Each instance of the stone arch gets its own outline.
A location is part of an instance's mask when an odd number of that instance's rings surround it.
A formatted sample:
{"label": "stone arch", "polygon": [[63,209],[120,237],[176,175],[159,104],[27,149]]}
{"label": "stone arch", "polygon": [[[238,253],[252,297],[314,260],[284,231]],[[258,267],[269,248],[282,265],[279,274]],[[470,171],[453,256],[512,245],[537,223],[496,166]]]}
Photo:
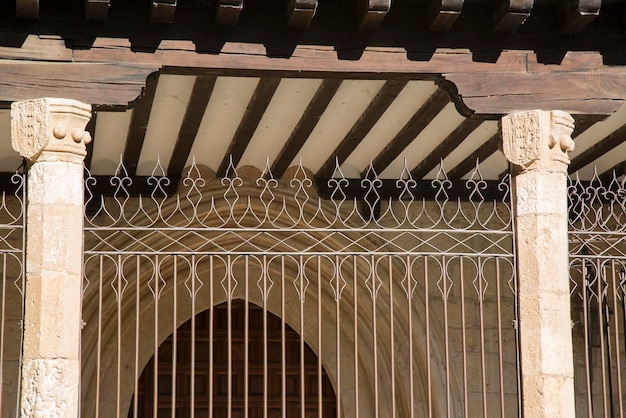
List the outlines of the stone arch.
{"label": "stone arch", "polygon": [[[83,414],[92,415],[95,408],[95,392],[99,385],[99,406],[120,404],[121,410],[128,410],[134,390],[134,369],[142,370],[158,346],[167,338],[175,326],[179,326],[192,316],[191,304],[181,302],[185,297],[190,300],[188,285],[191,271],[204,278],[203,285],[198,291],[193,305],[196,313],[225,301],[227,297],[224,292],[215,291],[212,298],[206,284],[212,279],[214,290],[219,290],[221,280],[226,276],[227,256],[216,253],[211,259],[225,267],[215,268],[210,278],[207,266],[190,267],[191,263],[211,258],[184,259],[187,267],[176,266],[177,281],[174,287],[171,282],[174,272],[173,255],[162,257],[143,255],[129,261],[122,258],[106,260],[102,275],[109,282],[127,269],[123,276],[127,280],[125,292],[139,287],[139,296],[128,297],[124,294],[121,301],[116,300],[115,292],[106,292],[102,304],[107,307],[100,331],[98,325],[100,297],[97,284],[91,284],[85,293],[83,313],[87,325],[83,333]],[[409,414],[408,364],[394,364],[393,368],[386,362],[379,361],[375,371],[373,335],[371,316],[371,301],[361,297],[362,289],[358,299],[358,357],[354,361],[354,330],[350,321],[341,320],[353,316],[351,287],[346,285],[338,311],[330,282],[336,274],[331,264],[322,268],[322,282],[319,303],[315,276],[310,274],[305,303],[320,306],[323,336],[331,336],[339,332],[341,341],[339,356],[336,351],[336,340],[324,337],[319,348],[315,322],[306,323],[304,330],[299,330],[299,299],[292,297],[285,307],[285,322],[302,334],[306,342],[320,358],[341,401],[343,416],[350,417],[355,406],[354,380],[356,363],[359,377],[359,416],[366,417],[374,410],[374,376],[381,382],[390,382],[393,373],[396,400],[392,400],[387,385],[379,388],[378,406],[383,414],[391,409],[391,402],[396,402],[396,412],[403,417]],[[433,388],[432,402],[433,414],[443,413],[446,406],[445,396],[438,396],[435,388],[445,388],[445,379],[439,366],[443,364],[442,327],[439,318],[431,318],[429,333],[433,336],[430,347],[431,381],[427,381],[425,373],[414,373],[414,402],[417,411],[424,411],[428,402],[428,391]],[[394,327],[394,353],[406,353],[412,338],[414,370],[424,371],[428,364],[425,345],[416,335],[425,333],[426,325],[419,312],[427,295],[417,290],[414,296],[413,329]],[[380,314],[377,324],[377,359],[391,359],[391,328],[388,318]],[[389,312],[389,285],[396,296],[404,291],[397,281],[382,280],[377,301],[379,312]],[[356,262],[346,261],[345,268],[355,272],[360,285],[373,273],[372,263],[364,258],[355,258]],[[396,298],[393,307],[396,323],[406,323],[406,299]],[[276,287],[266,302],[269,311],[280,317],[282,308]],[[294,263],[288,263],[283,270],[288,278],[301,274]],[[117,339],[121,341],[119,368],[125,376],[119,381],[119,400],[117,378]],[[236,263],[231,270],[233,277],[242,277],[245,273],[244,263]],[[210,187],[202,192],[215,196],[224,196],[224,186]],[[101,346],[100,381],[98,385],[96,365],[99,333]],[[308,248],[316,237],[312,234],[299,237],[302,248]],[[135,351],[136,322],[134,318],[137,311],[140,319],[139,350]],[[259,292],[250,292],[249,302],[263,306],[263,298]],[[259,195],[258,187],[243,185],[241,195]],[[154,297],[154,282],[164,280],[159,299]],[[343,246],[334,239],[326,239],[326,245],[339,250]],[[451,396],[460,400],[459,388],[452,380]],[[233,297],[241,297],[244,280],[239,280]],[[317,204],[307,204],[302,209],[311,213],[319,211]],[[281,272],[279,266],[269,264],[268,271],[275,276]],[[165,306],[173,307],[175,297],[178,305],[176,319]],[[395,258],[388,268],[393,271],[402,269]],[[288,249],[272,241],[276,254]],[[249,289],[254,289],[258,278],[248,277]],[[259,246],[268,245],[261,236],[253,242]],[[278,197],[289,192],[277,189]],[[159,315],[153,315],[158,303]],[[371,248],[378,248],[379,243],[372,243]],[[336,318],[337,310],[340,317],[338,326]],[[243,212],[247,208],[233,208]],[[337,369],[337,358],[342,365]],[[133,264],[139,267],[139,274]]]}

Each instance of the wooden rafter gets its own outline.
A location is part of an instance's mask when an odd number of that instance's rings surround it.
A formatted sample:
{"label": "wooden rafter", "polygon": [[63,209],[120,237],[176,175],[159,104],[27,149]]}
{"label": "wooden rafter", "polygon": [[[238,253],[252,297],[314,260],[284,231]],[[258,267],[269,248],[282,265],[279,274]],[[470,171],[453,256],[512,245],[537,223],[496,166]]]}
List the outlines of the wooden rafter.
{"label": "wooden rafter", "polygon": [[287,12],[287,27],[295,29],[306,29],[310,24],[316,12],[318,5],[318,0],[289,0]]}
{"label": "wooden rafter", "polygon": [[300,151],[302,147],[317,124],[341,85],[343,80],[337,79],[329,79],[323,81],[289,138],[276,159],[271,169],[273,174],[276,178],[280,178]]}
{"label": "wooden rafter", "polygon": [[176,10],[177,4],[177,0],[153,0],[151,10],[151,22],[156,23],[168,23],[173,21]]}
{"label": "wooden rafter", "polygon": [[418,110],[398,133],[373,161],[372,166],[373,170],[377,173],[382,173],[404,150],[423,130],[432,120],[449,103],[451,99],[447,91],[443,88],[439,87]]}
{"label": "wooden rafter", "polygon": [[389,80],[384,84],[357,121],[315,175],[321,177],[331,177],[337,163],[341,165],[358,145],[372,129],[381,117],[395,100],[399,93],[404,89],[408,82],[405,80]]}
{"label": "wooden rafter", "polygon": [[244,5],[244,0],[216,0],[216,17],[215,21],[217,25],[224,26],[234,26],[237,24],[239,17]]}
{"label": "wooden rafter", "polygon": [[167,170],[168,175],[180,176],[183,171],[199,129],[214,88],[216,80],[216,76],[198,76],[195,81],[190,98],[185,113],[174,149]]}
{"label": "wooden rafter", "polygon": [[477,116],[473,116],[466,119],[451,133],[423,160],[411,171],[412,178],[421,178],[431,171],[434,168],[447,156],[466,139],[468,135],[481,125],[484,120],[483,118]]}
{"label": "wooden rafter", "polygon": [[280,83],[280,78],[262,78],[259,82],[248,105],[227,152],[222,161],[217,171],[217,176],[226,176],[228,168],[231,162],[235,166],[238,164],[242,156],[257,128],[271,101],[274,94]]}
{"label": "wooden rafter", "polygon": [[428,2],[427,17],[427,24],[430,31],[441,32],[449,30],[460,15],[464,1],[462,0],[431,0]]}
{"label": "wooden rafter", "polygon": [[92,20],[97,20],[102,21],[107,19],[110,6],[110,0],[85,0],[85,18]]}
{"label": "wooden rafter", "polygon": [[122,160],[128,174],[131,176],[135,175],[139,159],[143,145],[155,96],[159,77],[157,73],[153,73],[148,77],[145,88],[141,97],[137,102],[132,113],[131,120],[124,151],[122,156]]}
{"label": "wooden rafter", "polygon": [[494,30],[512,33],[517,31],[517,30],[530,15],[534,5],[534,0],[496,0],[494,3]]}
{"label": "wooden rafter", "polygon": [[358,25],[360,30],[374,30],[378,28],[391,8],[391,0],[356,0],[358,5]]}
{"label": "wooden rafter", "polygon": [[569,168],[569,172],[573,173],[590,164],[603,155],[609,152],[626,141],[626,125],[623,125],[615,131],[608,135],[604,138],[587,149],[571,161]]}
{"label": "wooden rafter", "polygon": [[584,28],[600,14],[600,9],[602,4],[602,0],[559,0],[557,4],[559,21],[560,25],[559,32],[569,34],[577,32]]}
{"label": "wooden rafter", "polygon": [[35,19],[39,19],[39,0],[16,0],[16,15],[18,18]]}
{"label": "wooden rafter", "polygon": [[480,162],[485,160],[497,151],[501,140],[500,133],[494,135],[449,172],[447,174],[450,179],[460,179],[469,172],[476,166],[477,161]]}
{"label": "wooden rafter", "polygon": [[574,139],[584,132],[596,123],[606,119],[606,116],[602,115],[572,115],[575,121],[575,127],[573,132],[571,136]]}

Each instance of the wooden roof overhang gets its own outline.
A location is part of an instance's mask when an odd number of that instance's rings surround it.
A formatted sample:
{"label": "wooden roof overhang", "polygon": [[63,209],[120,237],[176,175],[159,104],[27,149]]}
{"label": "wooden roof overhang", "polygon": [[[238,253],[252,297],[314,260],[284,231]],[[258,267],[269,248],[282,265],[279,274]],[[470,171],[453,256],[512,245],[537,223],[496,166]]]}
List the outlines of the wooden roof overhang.
{"label": "wooden roof overhang", "polygon": [[[405,163],[416,180],[433,178],[441,161],[452,180],[469,175],[479,159],[487,180],[495,180],[507,172],[506,162],[498,152],[497,121],[502,114],[525,109],[559,109],[573,112],[577,121],[577,150],[573,152],[571,169],[588,179],[596,172],[606,178],[626,168],[626,112],[621,110],[626,94],[624,23],[621,4],[541,0],[536,2],[426,1],[354,0],[181,0],[141,1],[137,0],[35,1],[18,0],[0,5],[0,101],[5,103],[43,96],[74,98],[95,105],[94,121],[89,125],[95,140],[86,164],[97,176],[113,175],[120,156],[130,174],[140,181],[159,154],[166,174],[175,178],[198,152],[211,148],[211,158],[200,161],[222,176],[228,164],[263,166],[258,150],[264,150],[275,176],[280,177],[300,156],[317,154],[303,164],[322,180],[332,175],[336,163],[355,180],[372,169],[384,177],[394,178]],[[20,165],[8,142],[8,109],[0,112],[0,171],[10,172]],[[230,130],[211,130],[210,123],[230,120]],[[165,129],[161,120],[166,114],[171,129]]]}

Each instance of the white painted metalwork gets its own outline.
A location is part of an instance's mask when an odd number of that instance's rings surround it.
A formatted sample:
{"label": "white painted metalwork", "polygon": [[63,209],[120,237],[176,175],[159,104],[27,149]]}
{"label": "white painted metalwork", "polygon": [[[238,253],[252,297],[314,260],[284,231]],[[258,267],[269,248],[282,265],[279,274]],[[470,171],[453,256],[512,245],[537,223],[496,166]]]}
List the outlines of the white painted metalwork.
{"label": "white painted metalwork", "polygon": [[442,168],[431,186],[437,192],[435,201],[414,199],[416,183],[406,170],[396,183],[401,199],[381,201],[381,182],[375,175],[362,180],[365,201],[346,198],[348,181],[336,169],[332,199],[319,199],[311,177],[302,165],[289,170],[288,178],[274,179],[269,171],[230,167],[226,178],[216,180],[206,168],[192,164],[174,196],[166,197],[164,171],[158,164],[149,180],[153,187],[150,197],[130,197],[130,179],[121,165],[111,183],[118,188],[114,197],[96,197],[90,194],[96,178],[86,177],[88,211],[85,220],[85,253],[82,416],[323,417],[511,416],[518,415],[515,284],[511,214],[506,177],[499,186],[508,193],[502,202],[487,201],[482,193],[486,186],[477,169],[466,183],[472,199],[466,202],[447,197],[451,184]]}
{"label": "white painted metalwork", "polygon": [[569,187],[570,213],[570,273],[572,288],[572,315],[575,356],[574,361],[575,369],[578,413],[582,416],[624,417],[626,413],[625,331],[626,323],[626,181],[615,174],[609,181],[602,181],[596,173],[590,182],[583,182],[576,178],[571,179]]}
{"label": "white painted metalwork", "polygon": [[25,184],[25,176],[16,173],[10,180],[16,192],[10,194],[3,192],[0,197],[0,271],[2,276],[0,283],[0,416],[18,416],[20,386],[22,326],[24,303],[24,274],[25,230],[24,226],[25,204],[24,196]]}

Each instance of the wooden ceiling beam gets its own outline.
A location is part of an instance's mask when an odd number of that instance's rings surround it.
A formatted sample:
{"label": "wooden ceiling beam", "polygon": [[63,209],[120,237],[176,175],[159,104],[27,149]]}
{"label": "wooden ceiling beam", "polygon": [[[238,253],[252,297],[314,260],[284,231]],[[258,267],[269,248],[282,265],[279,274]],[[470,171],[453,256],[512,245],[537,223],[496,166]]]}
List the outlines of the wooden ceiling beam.
{"label": "wooden ceiling beam", "polygon": [[235,26],[237,23],[242,10],[244,5],[244,0],[216,0],[216,15],[215,24],[222,26]]}
{"label": "wooden ceiling beam", "polygon": [[295,29],[306,29],[310,24],[317,10],[318,4],[318,0],[289,0],[287,12],[287,27]]}
{"label": "wooden ceiling beam", "polygon": [[497,133],[484,143],[454,168],[447,173],[449,179],[460,179],[472,170],[476,165],[477,161],[480,162],[484,161],[497,151],[502,137]]}
{"label": "wooden ceiling beam", "polygon": [[619,128],[605,137],[601,140],[590,147],[572,160],[569,167],[568,172],[573,173],[586,166],[592,163],[597,159],[614,149],[626,141],[626,125],[624,125]]}
{"label": "wooden ceiling beam", "polygon": [[391,7],[391,0],[357,0],[358,14],[358,27],[362,30],[375,30],[379,27],[389,11]]}
{"label": "wooden ceiling beam", "polygon": [[107,19],[110,6],[110,0],[85,0],[84,4],[85,8],[85,18],[92,20],[103,21]]}
{"label": "wooden ceiling beam", "polygon": [[261,78],[248,105],[231,143],[216,173],[220,178],[228,175],[228,169],[231,162],[236,167],[244,153],[271,101],[282,79],[275,77],[269,78]]}
{"label": "wooden ceiling beam", "polygon": [[429,0],[427,8],[427,23],[429,31],[438,32],[444,32],[449,30],[460,15],[464,1],[462,0]]}
{"label": "wooden ceiling beam", "polygon": [[384,84],[365,110],[350,130],[315,175],[319,177],[331,177],[338,163],[340,167],[348,157],[367,135],[395,100],[408,83],[408,80],[389,80]]}
{"label": "wooden ceiling beam", "polygon": [[175,15],[177,4],[177,0],[159,0],[155,1],[152,1],[151,12],[151,23],[168,23],[173,21]]}
{"label": "wooden ceiling beam", "polygon": [[322,116],[342,83],[342,79],[328,79],[323,81],[287,141],[278,155],[271,169],[273,175],[277,178],[281,178],[291,163],[300,151]]}
{"label": "wooden ceiling beam", "polygon": [[188,159],[194,142],[203,119],[205,112],[210,100],[217,78],[214,76],[198,76],[195,81],[185,113],[174,149],[168,165],[167,174],[177,176],[181,175]]}
{"label": "wooden ceiling beam", "polygon": [[496,0],[494,4],[494,31],[497,31],[513,33],[519,28],[530,15],[534,5],[534,0]]}
{"label": "wooden ceiling beam", "polygon": [[129,176],[135,176],[139,159],[143,145],[157,88],[159,75],[153,72],[148,78],[144,89],[140,98],[134,106],[124,151],[122,157],[123,164]]}
{"label": "wooden ceiling beam", "polygon": [[406,148],[443,109],[452,100],[445,88],[439,87],[436,92],[432,94],[391,141],[379,154],[372,163],[371,167],[375,172],[379,174],[383,172]]}
{"label": "wooden ceiling beam", "polygon": [[16,0],[16,15],[18,18],[33,19],[39,19],[39,0]]}
{"label": "wooden ceiling beam", "polygon": [[557,3],[557,9],[560,27],[559,30],[562,33],[569,34],[577,32],[583,29],[600,14],[600,9],[602,4],[602,0],[559,0]]}
{"label": "wooden ceiling beam", "polygon": [[422,178],[438,165],[446,157],[455,149],[477,128],[483,123],[484,118],[477,116],[473,116],[466,119],[451,133],[423,160],[411,171],[411,176],[416,179]]}

